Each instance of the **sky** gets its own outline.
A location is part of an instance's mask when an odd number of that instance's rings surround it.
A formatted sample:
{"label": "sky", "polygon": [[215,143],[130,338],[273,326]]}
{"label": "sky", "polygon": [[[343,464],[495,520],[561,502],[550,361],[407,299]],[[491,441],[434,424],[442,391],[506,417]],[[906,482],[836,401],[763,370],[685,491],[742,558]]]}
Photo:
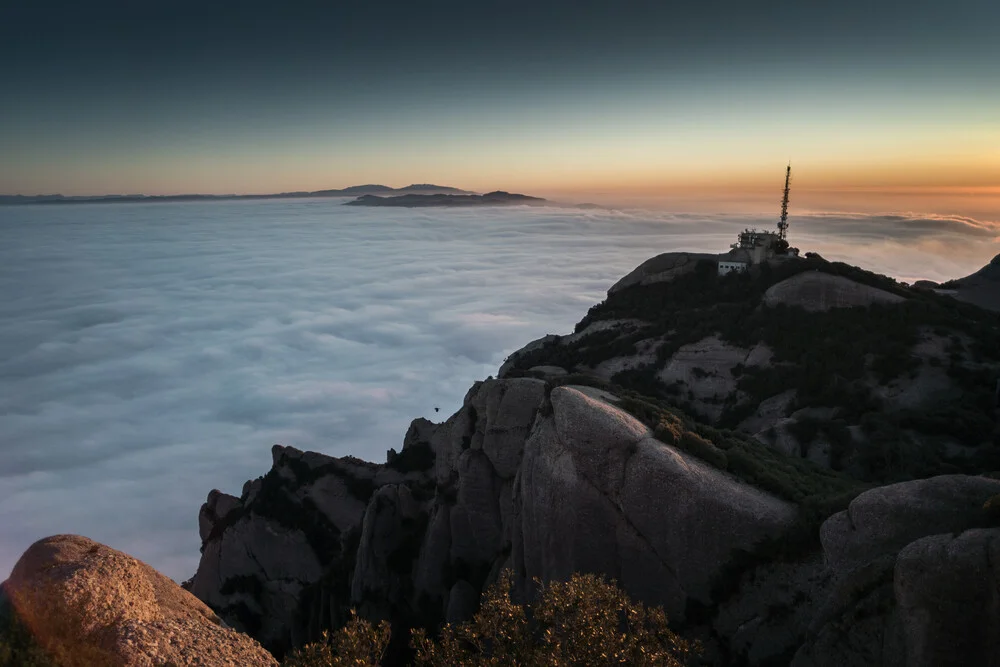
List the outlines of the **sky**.
{"label": "sky", "polygon": [[313,2],[106,0],[85,3],[52,1],[2,3],[0,20],[0,193],[251,193],[321,189],[375,182],[397,186],[427,181],[480,191],[504,189],[561,198],[697,209],[772,210],[787,161],[795,169],[795,205],[804,210],[925,212],[1000,219],[1000,4],[992,0],[845,0],[836,3],[724,0],[679,3],[582,0],[479,2]]}
{"label": "sky", "polygon": [[[524,207],[458,210],[343,207],[341,199],[290,200],[1,207],[0,212],[0,450],[0,581],[29,544],[49,534],[78,533],[132,554],[180,582],[193,574],[199,558],[198,510],[213,487],[238,496],[245,481],[267,473],[272,443],[382,462],[389,447],[399,449],[410,420],[421,416],[439,422],[457,410],[472,382],[495,374],[506,355],[546,333],[568,333],[614,282],[655,253],[674,250],[719,252],[746,226],[768,227],[774,216],[707,215]],[[964,218],[816,214],[791,217],[790,237],[797,247],[910,281],[920,278],[943,280],[971,274],[999,252],[1000,227]]]}

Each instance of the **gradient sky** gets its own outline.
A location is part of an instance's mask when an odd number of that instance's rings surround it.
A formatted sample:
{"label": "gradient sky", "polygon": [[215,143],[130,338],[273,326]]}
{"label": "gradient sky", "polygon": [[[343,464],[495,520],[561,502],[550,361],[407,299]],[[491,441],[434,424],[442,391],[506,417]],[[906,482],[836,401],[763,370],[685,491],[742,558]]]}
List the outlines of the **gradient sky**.
{"label": "gradient sky", "polygon": [[874,197],[887,208],[966,213],[1000,220],[1000,3],[990,0],[843,1],[836,3],[724,0],[679,3],[564,0],[553,2],[295,2],[151,0],[76,2],[22,1],[0,5],[0,193],[247,193],[329,188],[369,182],[397,185],[432,182],[480,190],[497,188],[591,199],[612,197],[683,202],[701,197],[770,202],[786,160],[793,160],[799,205],[836,209]]}

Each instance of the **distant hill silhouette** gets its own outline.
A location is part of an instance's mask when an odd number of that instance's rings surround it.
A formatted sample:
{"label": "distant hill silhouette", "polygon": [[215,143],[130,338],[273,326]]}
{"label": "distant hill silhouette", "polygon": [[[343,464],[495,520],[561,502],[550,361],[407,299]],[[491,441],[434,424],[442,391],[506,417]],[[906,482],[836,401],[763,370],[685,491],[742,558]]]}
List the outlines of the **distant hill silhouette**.
{"label": "distant hill silhouette", "polygon": [[365,184],[345,188],[313,191],[301,191],[266,194],[239,195],[235,194],[221,195],[196,194],[160,195],[128,194],[118,195],[68,196],[59,194],[39,195],[0,195],[0,204],[114,203],[139,202],[201,201],[251,199],[272,199],[336,197],[360,196],[369,194],[390,195],[409,195],[413,194],[426,195],[446,194],[451,195],[471,195],[475,193],[452,187],[429,184],[414,184],[401,188],[397,188],[376,184]]}
{"label": "distant hill silhouette", "polygon": [[496,191],[481,195],[431,194],[406,194],[399,196],[383,197],[370,194],[364,195],[353,201],[347,202],[347,205],[381,207],[459,207],[482,206],[523,205],[547,205],[547,200],[540,198],[519,194]]}

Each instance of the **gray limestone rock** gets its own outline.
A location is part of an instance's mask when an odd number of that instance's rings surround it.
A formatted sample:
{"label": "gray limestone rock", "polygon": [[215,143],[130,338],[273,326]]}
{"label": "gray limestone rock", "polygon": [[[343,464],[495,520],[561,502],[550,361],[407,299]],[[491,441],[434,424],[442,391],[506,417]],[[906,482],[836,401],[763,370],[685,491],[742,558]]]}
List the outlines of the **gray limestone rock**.
{"label": "gray limestone rock", "polygon": [[552,391],[553,416],[538,423],[526,445],[524,460],[515,485],[514,559],[516,573],[523,579],[564,579],[576,571],[596,572],[615,578],[636,598],[663,606],[674,616],[682,616],[689,597],[707,602],[710,585],[736,549],[748,549],[765,537],[777,535],[794,521],[794,508],[648,436],[647,428],[622,411],[565,386]]}
{"label": "gray limestone rock", "polygon": [[928,479],[905,482],[880,487],[864,492],[852,501],[847,510],[834,515],[821,525],[820,535],[827,562],[834,571],[841,573],[873,560],[882,554],[894,554],[911,542],[925,536],[977,527],[985,520],[982,505],[989,497],[1000,492],[1000,480],[962,475],[944,475]]}
{"label": "gray limestone rock", "polygon": [[783,305],[796,306],[812,312],[825,311],[835,308],[867,306],[875,304],[893,304],[905,301],[903,297],[884,290],[855,282],[847,278],[818,271],[807,271],[796,275],[772,286],[765,292],[764,303],[769,306]]}

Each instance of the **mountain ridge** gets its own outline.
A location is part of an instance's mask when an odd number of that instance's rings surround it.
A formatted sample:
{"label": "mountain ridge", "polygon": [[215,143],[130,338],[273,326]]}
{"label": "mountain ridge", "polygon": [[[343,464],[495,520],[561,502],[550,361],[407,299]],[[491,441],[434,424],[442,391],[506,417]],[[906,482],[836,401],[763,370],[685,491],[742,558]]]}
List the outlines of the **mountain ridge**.
{"label": "mountain ridge", "polygon": [[[797,667],[924,664],[938,650],[960,651],[965,664],[979,664],[995,653],[992,644],[932,633],[934,626],[981,628],[1000,622],[1000,615],[974,616],[965,591],[988,590],[1000,573],[983,554],[1000,544],[1000,522],[987,509],[1000,484],[983,474],[1000,468],[997,415],[982,380],[1000,372],[1000,316],[876,274],[814,257],[764,264],[744,274],[718,275],[712,258],[660,259],[615,285],[568,336],[546,336],[511,355],[497,377],[473,384],[458,412],[440,424],[414,419],[398,452],[391,448],[383,465],[275,446],[271,471],[246,483],[239,497],[213,491],[199,515],[204,556],[189,589],[229,622],[243,628],[278,655],[344,622],[351,607],[367,619],[389,618],[403,628],[464,621],[476,608],[480,591],[506,569],[513,570],[515,591],[527,596],[532,578],[564,579],[577,570],[614,577],[631,596],[666,609],[674,623],[711,647],[709,664],[791,664]],[[911,373],[916,364],[940,372],[969,397],[940,415],[891,393],[893,379]],[[692,404],[716,395],[702,385],[727,387],[744,375],[752,380],[742,391],[760,393],[754,414],[739,414],[739,406],[704,400],[718,415],[689,416]],[[848,375],[825,391],[827,376],[811,387],[808,366],[775,334],[786,332],[816,358],[848,357],[831,372]],[[852,387],[907,410],[903,422],[853,419]],[[681,390],[660,393],[655,373],[622,358],[656,359],[661,347]],[[758,429],[728,428],[715,423],[728,408],[734,426],[755,418]],[[645,344],[660,317],[666,326],[655,349]],[[909,337],[926,319],[933,342]],[[758,369],[806,370],[772,378]],[[968,587],[948,588],[948,576],[962,576]],[[806,403],[781,394],[791,388],[801,391]],[[701,367],[706,355],[719,369]],[[695,328],[678,325],[690,315]]]}
{"label": "mountain ridge", "polygon": [[496,191],[480,195],[432,194],[416,194],[412,193],[396,196],[382,196],[370,194],[363,195],[357,199],[346,203],[346,205],[357,206],[390,207],[457,207],[522,205],[539,206],[549,204],[547,200],[526,195],[501,191]]}
{"label": "mountain ridge", "polygon": [[0,195],[0,205],[23,204],[98,203],[126,203],[149,202],[235,200],[341,197],[357,196],[367,194],[441,194],[470,195],[475,193],[454,187],[429,184],[413,184],[400,188],[376,184],[367,184],[338,189],[260,194],[187,194],[165,195],[145,195],[141,194],[66,196],[58,194],[50,195]]}

